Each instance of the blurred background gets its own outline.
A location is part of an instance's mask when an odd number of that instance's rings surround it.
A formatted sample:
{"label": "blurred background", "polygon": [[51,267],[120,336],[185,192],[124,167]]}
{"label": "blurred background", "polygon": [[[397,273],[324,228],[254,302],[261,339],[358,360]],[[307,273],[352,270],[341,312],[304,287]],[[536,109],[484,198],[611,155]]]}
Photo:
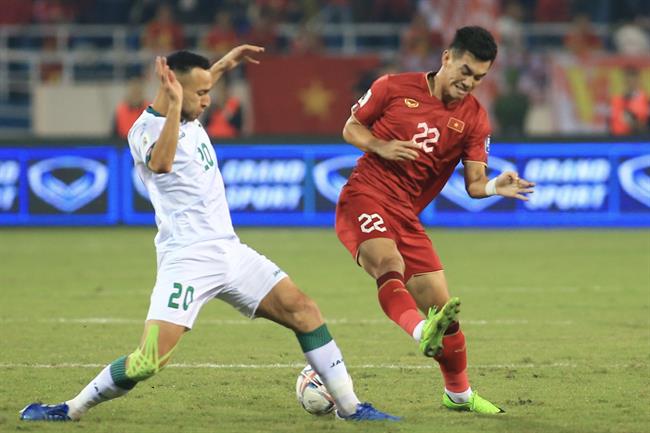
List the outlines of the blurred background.
{"label": "blurred background", "polygon": [[[180,0],[164,2],[149,0],[0,0],[0,130],[4,136],[124,136],[131,109],[139,114],[154,90],[143,85],[151,75],[153,56],[181,49],[196,50],[215,60],[236,44],[251,43],[266,46],[263,67],[239,70],[214,90],[215,108],[203,118],[212,136],[220,138],[271,134],[338,135],[354,101],[378,75],[389,72],[437,70],[442,52],[459,26],[474,24],[485,26],[499,38],[499,53],[495,68],[477,95],[490,111],[496,137],[523,137],[545,135],[638,135],[648,132],[648,103],[629,112],[634,119],[618,118],[618,100],[634,92],[650,92],[650,3],[642,0],[279,0]],[[279,103],[287,110],[276,110]]]}
{"label": "blurred background", "polygon": [[[147,215],[140,222],[153,222],[143,189],[131,175],[125,137],[129,128],[155,94],[156,82],[152,78],[154,56],[180,49],[199,51],[214,61],[238,43],[251,43],[266,46],[261,65],[250,65],[232,72],[213,89],[213,105],[201,119],[217,147],[236,222],[252,224],[260,219],[244,216],[250,211],[277,214],[279,224],[330,225],[334,200],[358,154],[349,146],[342,147],[340,132],[353,104],[379,75],[393,72],[438,70],[442,52],[460,25],[483,25],[496,35],[500,47],[496,63],[475,94],[490,112],[493,129],[493,171],[514,168],[542,184],[537,204],[506,205],[500,202],[467,201],[456,176],[443,194],[460,214],[444,219],[441,204],[422,214],[425,222],[473,225],[477,219],[465,213],[536,211],[540,216],[535,225],[563,224],[562,212],[578,211],[574,223],[585,225],[616,225],[611,216],[633,217],[634,224],[649,225],[650,189],[648,137],[650,113],[650,2],[640,0],[179,0],[0,0],[0,224],[48,224],[62,213],[70,216],[110,212],[109,222],[129,222],[128,213]],[[82,191],[97,189],[98,180],[105,188],[91,199],[74,202]],[[62,221],[94,224],[99,221],[90,217]],[[73,148],[78,159],[65,160],[65,148]],[[590,220],[593,213],[602,213],[602,219]]]}

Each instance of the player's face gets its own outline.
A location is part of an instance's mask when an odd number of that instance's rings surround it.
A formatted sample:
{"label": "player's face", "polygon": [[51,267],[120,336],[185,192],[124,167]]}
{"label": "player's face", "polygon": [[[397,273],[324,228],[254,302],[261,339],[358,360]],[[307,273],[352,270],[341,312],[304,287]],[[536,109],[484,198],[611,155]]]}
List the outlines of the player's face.
{"label": "player's face", "polygon": [[211,99],[209,93],[212,83],[210,71],[199,68],[193,68],[190,72],[178,77],[183,87],[183,99],[181,116],[183,120],[190,121],[197,119],[210,104]]}
{"label": "player's face", "polygon": [[443,55],[443,63],[445,70],[442,86],[444,99],[453,100],[460,100],[475,89],[474,88],[480,84],[486,75],[492,63],[491,61],[482,61],[477,59],[474,55],[469,52],[465,52],[461,54],[446,51]]}

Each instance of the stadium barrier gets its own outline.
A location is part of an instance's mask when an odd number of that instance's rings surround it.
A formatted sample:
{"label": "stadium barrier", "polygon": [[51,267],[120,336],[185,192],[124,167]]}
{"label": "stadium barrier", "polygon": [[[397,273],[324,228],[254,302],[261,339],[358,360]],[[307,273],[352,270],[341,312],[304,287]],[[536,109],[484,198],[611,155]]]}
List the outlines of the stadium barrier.
{"label": "stadium barrier", "polygon": [[[537,144],[493,144],[490,156],[490,177],[504,170],[517,170],[523,178],[537,182],[538,186],[528,202],[514,201],[496,196],[480,200],[471,199],[466,194],[460,165],[438,198],[421,213],[422,222],[428,226],[494,227],[650,227],[650,143],[541,143]],[[153,213],[145,190],[136,173],[129,150],[110,146],[92,147],[0,148],[0,225],[154,225]],[[240,226],[333,226],[336,198],[360,153],[348,145],[221,145],[216,148],[234,224]]]}

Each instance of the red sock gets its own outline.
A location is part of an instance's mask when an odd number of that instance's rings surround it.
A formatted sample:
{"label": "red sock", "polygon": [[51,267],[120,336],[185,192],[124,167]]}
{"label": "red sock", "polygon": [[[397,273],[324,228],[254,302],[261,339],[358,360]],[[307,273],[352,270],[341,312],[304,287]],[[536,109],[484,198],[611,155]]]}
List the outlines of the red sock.
{"label": "red sock", "polygon": [[402,274],[398,272],[388,272],[377,279],[377,285],[379,289],[378,294],[379,301],[382,308],[386,315],[403,329],[412,337],[415,328],[423,319],[418,310],[414,299],[405,287]]}
{"label": "red sock", "polygon": [[449,335],[443,336],[443,348],[442,352],[436,359],[439,363],[444,380],[446,389],[453,392],[464,392],[470,387],[466,369],[467,365],[465,338],[463,333],[460,329],[457,321],[448,328]]}

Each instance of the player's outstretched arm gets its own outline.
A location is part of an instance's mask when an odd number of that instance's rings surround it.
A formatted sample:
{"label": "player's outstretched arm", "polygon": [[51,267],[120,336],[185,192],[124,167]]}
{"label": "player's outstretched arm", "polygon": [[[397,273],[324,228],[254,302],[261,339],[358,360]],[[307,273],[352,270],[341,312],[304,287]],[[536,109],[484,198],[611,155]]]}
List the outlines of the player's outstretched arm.
{"label": "player's outstretched arm", "polygon": [[243,61],[255,64],[259,64],[260,62],[251,56],[262,53],[264,52],[264,48],[259,46],[244,44],[234,48],[211,66],[210,71],[212,78],[212,83],[213,85],[219,80],[223,73],[233,69],[239,65]]}
{"label": "player's outstretched arm", "polygon": [[152,149],[148,163],[148,167],[156,173],[166,173],[171,172],[173,161],[175,156],[179,133],[183,95],[182,87],[180,83],[173,72],[166,63],[166,57],[156,57],[156,74],[160,82],[160,87],[153,105],[154,109],[159,106],[166,107],[165,115],[166,119],[163,128],[159,137]]}
{"label": "player's outstretched arm", "polygon": [[508,171],[501,173],[498,177],[488,180],[485,165],[479,162],[465,161],[465,183],[468,194],[473,198],[483,198],[495,195],[499,195],[526,201],[528,200],[527,194],[533,193],[533,189],[535,184],[519,177],[516,172]]}
{"label": "player's outstretched arm", "polygon": [[381,157],[388,160],[415,160],[419,155],[417,151],[420,146],[412,141],[389,140],[391,141],[382,140],[374,136],[370,130],[364,125],[357,121],[354,116],[350,116],[345,125],[343,131],[343,136],[344,140],[358,148],[364,152],[370,152],[378,154]]}

